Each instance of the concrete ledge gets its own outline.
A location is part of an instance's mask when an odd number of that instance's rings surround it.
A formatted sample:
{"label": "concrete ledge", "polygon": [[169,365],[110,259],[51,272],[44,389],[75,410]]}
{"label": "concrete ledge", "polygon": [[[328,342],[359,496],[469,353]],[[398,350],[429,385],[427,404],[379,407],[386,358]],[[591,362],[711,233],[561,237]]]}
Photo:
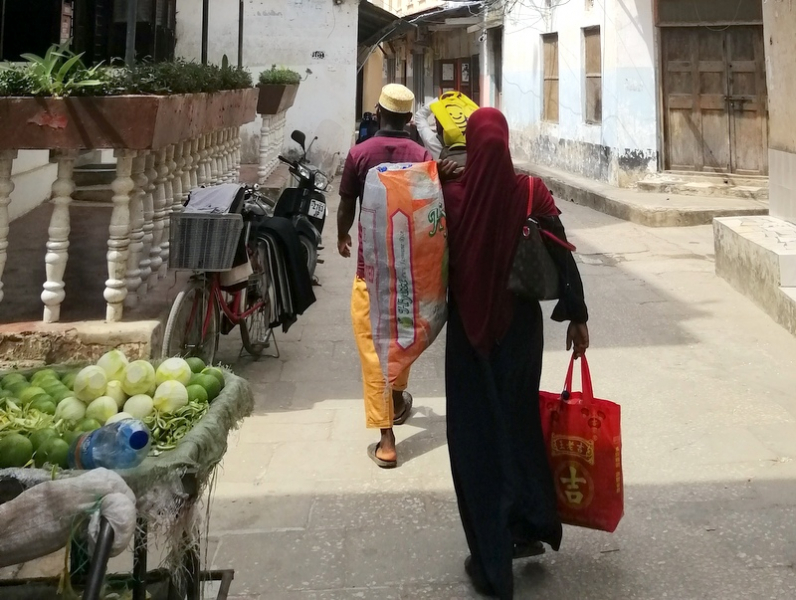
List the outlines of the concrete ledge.
{"label": "concrete ledge", "polygon": [[161,320],[144,320],[126,323],[109,323],[102,321],[87,321],[68,323],[47,324],[39,322],[0,324],[0,369],[33,367],[48,364],[94,361],[110,349],[117,348],[123,351],[129,359],[148,358],[157,353],[162,343],[163,327]]}
{"label": "concrete ledge", "polygon": [[730,283],[733,287],[756,303],[778,323],[796,335],[796,225],[774,217],[746,217],[717,218],[714,222],[714,236],[716,273]]}
{"label": "concrete ledge", "polygon": [[736,198],[703,197],[652,193],[616,187],[560,171],[526,163],[516,163],[518,171],[544,179],[551,191],[557,198],[594,209],[614,217],[650,227],[678,227],[710,224],[714,218],[744,215],[768,215],[768,205],[764,201]]}

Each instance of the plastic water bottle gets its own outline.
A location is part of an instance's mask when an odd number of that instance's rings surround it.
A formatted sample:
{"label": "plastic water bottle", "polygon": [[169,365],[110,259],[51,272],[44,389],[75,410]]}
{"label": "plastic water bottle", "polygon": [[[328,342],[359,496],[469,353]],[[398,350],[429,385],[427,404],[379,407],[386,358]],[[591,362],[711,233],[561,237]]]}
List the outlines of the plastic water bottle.
{"label": "plastic water bottle", "polygon": [[67,460],[71,469],[87,470],[101,467],[111,469],[127,469],[137,467],[148,454],[150,445],[150,432],[142,421],[134,419],[125,419],[84,434],[75,439],[70,448]]}

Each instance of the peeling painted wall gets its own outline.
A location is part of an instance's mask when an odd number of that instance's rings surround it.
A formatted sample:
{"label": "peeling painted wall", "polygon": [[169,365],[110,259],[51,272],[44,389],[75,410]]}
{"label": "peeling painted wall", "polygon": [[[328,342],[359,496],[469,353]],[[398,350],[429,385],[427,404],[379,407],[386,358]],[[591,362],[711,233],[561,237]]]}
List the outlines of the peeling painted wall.
{"label": "peeling painted wall", "polygon": [[[657,169],[658,157],[656,58],[652,0],[597,0],[589,11],[585,2],[553,0],[554,9],[535,8],[543,2],[517,3],[505,20],[503,83],[503,106],[512,130],[512,145],[517,157],[625,187]],[[600,26],[602,47],[602,123],[597,125],[585,123],[585,85],[583,27]],[[542,99],[543,79],[541,34],[557,32],[559,36],[559,123],[551,123],[542,121]]]}
{"label": "peeling painted wall", "polygon": [[[290,147],[289,134],[294,129],[302,129],[310,139],[318,136],[309,159],[328,170],[334,168],[350,147],[355,126],[356,94],[356,50],[358,19],[358,4],[356,0],[344,0],[338,5],[331,0],[246,0],[244,17],[244,64],[257,80],[258,73],[274,64],[291,68],[304,75],[308,68],[313,72],[301,83],[294,106],[288,111],[285,144]],[[238,21],[238,0],[214,0],[210,3],[209,62],[220,63],[224,54],[235,64],[237,57]],[[177,0],[177,56],[199,60],[201,53],[201,4],[193,0]],[[259,132],[261,123],[259,119],[242,129],[244,162],[258,163]]]}

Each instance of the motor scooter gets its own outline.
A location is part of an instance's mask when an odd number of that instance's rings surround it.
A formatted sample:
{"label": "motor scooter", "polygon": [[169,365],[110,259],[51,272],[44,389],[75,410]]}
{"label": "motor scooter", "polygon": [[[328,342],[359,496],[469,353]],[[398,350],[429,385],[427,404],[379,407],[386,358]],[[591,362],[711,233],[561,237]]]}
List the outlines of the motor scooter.
{"label": "motor scooter", "polygon": [[324,193],[329,189],[329,177],[317,167],[307,162],[307,155],[317,137],[306,148],[306,134],[297,130],[292,132],[291,137],[302,149],[302,156],[297,160],[292,160],[280,155],[279,160],[288,165],[296,186],[286,188],[280,196],[274,209],[274,216],[287,218],[292,221],[301,242],[310,274],[313,279],[318,260],[318,252],[322,244],[322,234],[328,210]]}

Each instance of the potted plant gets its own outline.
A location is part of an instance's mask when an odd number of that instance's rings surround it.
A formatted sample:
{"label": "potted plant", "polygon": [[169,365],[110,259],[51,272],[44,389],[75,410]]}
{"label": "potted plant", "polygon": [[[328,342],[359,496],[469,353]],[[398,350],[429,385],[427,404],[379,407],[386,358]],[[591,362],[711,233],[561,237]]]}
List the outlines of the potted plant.
{"label": "potted plant", "polygon": [[52,46],[43,57],[24,55],[25,64],[0,64],[0,149],[75,149],[100,148],[158,149],[212,130],[241,125],[254,119],[258,91],[252,86],[251,77],[245,70],[230,68],[227,61],[221,66],[179,62],[138,65],[134,68],[105,66],[85,67],[79,54],[74,54],[65,46]]}
{"label": "potted plant", "polygon": [[293,105],[299,85],[302,77],[296,72],[286,68],[278,68],[274,64],[271,68],[260,73],[258,87],[260,91],[257,109],[258,114],[274,115],[286,110]]}

